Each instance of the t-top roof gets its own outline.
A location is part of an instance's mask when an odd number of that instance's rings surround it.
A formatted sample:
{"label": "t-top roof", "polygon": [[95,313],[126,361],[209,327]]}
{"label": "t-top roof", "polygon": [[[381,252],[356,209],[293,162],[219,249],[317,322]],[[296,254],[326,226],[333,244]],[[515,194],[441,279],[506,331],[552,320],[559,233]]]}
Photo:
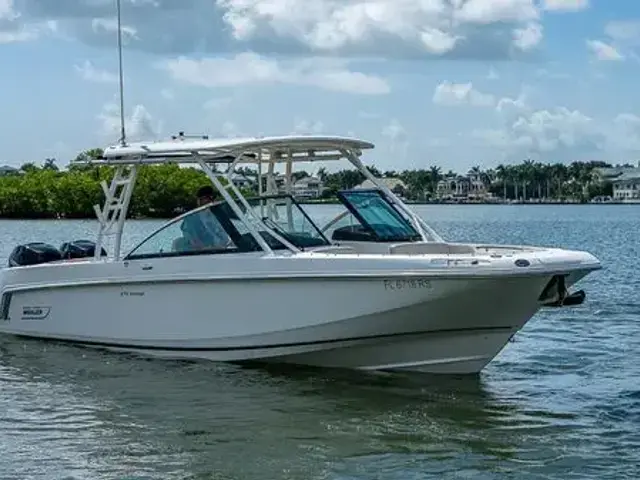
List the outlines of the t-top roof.
{"label": "t-top roof", "polygon": [[110,163],[118,163],[142,159],[155,160],[176,158],[182,163],[195,153],[203,157],[209,162],[214,161],[227,162],[244,153],[240,163],[256,163],[258,154],[262,153],[263,161],[269,162],[280,161],[287,161],[290,152],[292,161],[301,161],[324,160],[336,157],[340,150],[357,150],[358,155],[361,150],[375,148],[372,143],[353,138],[333,136],[297,136],[291,135],[257,138],[187,139],[179,138],[170,141],[150,142],[140,142],[107,147],[104,151],[102,159]]}

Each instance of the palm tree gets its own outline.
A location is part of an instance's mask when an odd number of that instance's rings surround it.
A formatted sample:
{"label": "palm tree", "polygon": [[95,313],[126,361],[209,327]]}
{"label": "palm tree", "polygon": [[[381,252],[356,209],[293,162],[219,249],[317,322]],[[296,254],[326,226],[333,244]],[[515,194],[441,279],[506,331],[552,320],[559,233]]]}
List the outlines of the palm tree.
{"label": "palm tree", "polygon": [[509,167],[501,164],[496,168],[496,173],[498,180],[502,183],[503,189],[503,198],[506,202],[507,196],[507,188],[510,178],[510,172]]}
{"label": "palm tree", "polygon": [[437,190],[437,186],[439,182],[442,178],[441,168],[437,166],[431,166],[429,170],[431,181],[431,190],[434,194]]}
{"label": "palm tree", "polygon": [[25,173],[32,171],[38,170],[38,169],[37,165],[33,162],[28,162],[23,164],[22,164],[19,170]]}
{"label": "palm tree", "polygon": [[567,167],[563,164],[557,163],[551,166],[551,176],[555,185],[556,189],[554,197],[559,198],[563,198],[564,194],[564,185],[567,180],[569,175]]}
{"label": "palm tree", "polygon": [[522,182],[523,190],[523,201],[527,201],[527,187],[535,181],[535,165],[534,161],[530,159],[526,159],[521,166],[520,171],[520,181]]}
{"label": "palm tree", "polygon": [[55,158],[46,158],[42,165],[43,170],[56,170],[57,172],[58,168],[55,163],[56,162]]}

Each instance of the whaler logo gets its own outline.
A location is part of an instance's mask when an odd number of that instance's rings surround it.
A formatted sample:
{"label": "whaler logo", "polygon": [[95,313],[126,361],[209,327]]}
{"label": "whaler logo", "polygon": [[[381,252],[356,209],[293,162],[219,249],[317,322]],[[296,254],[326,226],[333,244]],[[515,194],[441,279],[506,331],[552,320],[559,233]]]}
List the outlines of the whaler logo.
{"label": "whaler logo", "polygon": [[46,318],[49,314],[51,309],[50,307],[30,306],[26,306],[22,308],[22,319],[29,320],[33,319],[34,320],[38,320]]}

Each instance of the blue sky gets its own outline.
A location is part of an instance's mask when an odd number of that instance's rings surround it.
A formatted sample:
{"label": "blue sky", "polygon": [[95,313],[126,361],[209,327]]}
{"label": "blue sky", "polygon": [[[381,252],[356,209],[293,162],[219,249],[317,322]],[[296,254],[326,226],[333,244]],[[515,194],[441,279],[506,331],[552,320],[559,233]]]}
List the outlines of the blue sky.
{"label": "blue sky", "polygon": [[[475,165],[486,167],[532,158],[543,161],[604,160],[614,163],[640,160],[640,50],[640,3],[635,0],[122,0],[124,32],[125,100],[129,139],[162,139],[181,130],[218,136],[316,133],[358,136],[377,144],[368,160],[383,169],[425,168],[433,164],[460,171]],[[114,0],[0,0],[0,164],[18,165],[54,156],[62,166],[82,150],[118,142],[117,61]]]}

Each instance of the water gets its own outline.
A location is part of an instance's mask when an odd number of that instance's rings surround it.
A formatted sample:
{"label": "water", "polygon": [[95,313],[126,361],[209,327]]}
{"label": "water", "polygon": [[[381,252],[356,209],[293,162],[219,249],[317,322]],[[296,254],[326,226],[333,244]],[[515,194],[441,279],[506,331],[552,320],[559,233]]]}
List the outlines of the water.
{"label": "water", "polygon": [[[0,340],[0,479],[329,479],[333,480],[453,478],[640,479],[640,206],[417,206],[417,210],[447,239],[537,244],[586,249],[600,258],[605,268],[581,282],[588,295],[584,305],[571,309],[552,309],[539,313],[478,378],[431,378],[296,368],[251,368],[220,364],[153,360],[50,343],[9,339]],[[0,261],[4,264],[15,243],[44,239],[56,245],[71,238],[92,237],[93,222],[59,221],[0,221]],[[141,221],[128,224],[126,243],[128,247],[151,231],[159,222]],[[335,206],[312,207],[323,216],[330,216]]]}

